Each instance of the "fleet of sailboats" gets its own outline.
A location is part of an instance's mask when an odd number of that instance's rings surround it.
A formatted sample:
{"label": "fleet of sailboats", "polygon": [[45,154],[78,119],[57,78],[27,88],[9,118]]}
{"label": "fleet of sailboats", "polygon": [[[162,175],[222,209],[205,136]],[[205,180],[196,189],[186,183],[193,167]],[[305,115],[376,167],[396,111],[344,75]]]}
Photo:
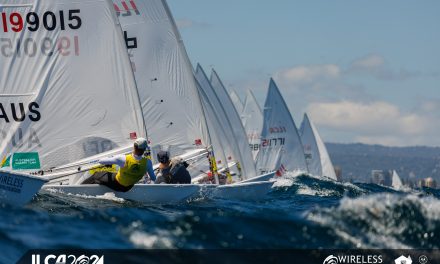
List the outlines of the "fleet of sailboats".
{"label": "fleet of sailboats", "polygon": [[[249,149],[246,135],[239,116],[235,109],[233,104],[228,94],[215,71],[214,70],[210,80],[200,65],[198,65],[195,74],[201,88],[207,96],[207,98],[214,112],[219,118],[220,123],[217,125],[224,127],[226,132],[225,137],[223,140],[224,144],[233,150],[233,160],[239,163],[241,167],[243,179],[251,178],[256,176],[255,165]],[[223,162],[226,164],[231,160],[229,158]]]}
{"label": "fleet of sailboats", "polygon": [[[147,137],[151,141],[152,151],[167,150],[173,155],[190,159],[194,157],[214,156],[211,139],[193,71],[177,29],[165,1],[157,0],[131,2],[131,9],[119,10],[117,4],[106,1],[83,0],[73,3],[62,1],[46,1],[44,5],[36,5],[31,1],[21,1],[2,3],[2,9],[10,12],[56,14],[60,8],[69,12],[69,30],[61,27],[29,33],[35,40],[42,41],[53,39],[71,40],[78,48],[74,51],[61,49],[62,43],[44,52],[36,52],[28,56],[11,55],[9,60],[2,60],[2,105],[14,104],[16,100],[22,99],[24,105],[29,105],[29,118],[23,122],[2,122],[1,130],[10,132],[1,143],[2,158],[13,153],[26,153],[43,165],[28,170],[38,171],[39,177],[12,171],[2,173],[7,185],[11,180],[17,187],[15,192],[29,194],[23,203],[29,200],[43,184],[49,181],[43,188],[73,194],[102,195],[110,190],[103,186],[72,183],[70,176],[87,171],[100,157],[129,152],[136,137]],[[137,184],[130,192],[116,194],[121,197],[144,202],[172,202],[184,199],[198,191],[203,186],[195,185],[161,185]],[[236,157],[241,165],[242,177],[255,177],[255,166],[243,160],[246,154],[243,150],[244,142],[240,142]],[[19,130],[19,137],[31,138],[30,144],[17,144],[14,137]],[[4,187],[4,200],[15,202],[10,190]],[[260,190],[268,190],[269,183],[254,184]],[[11,42],[18,41],[21,36],[12,32],[10,36]],[[28,182],[38,182],[33,190],[28,192]],[[32,73],[23,71],[27,66],[36,69]],[[82,5],[86,3],[88,8],[78,9]],[[222,188],[226,191],[215,191],[221,194],[230,189]],[[247,153],[248,160],[252,161],[251,154]],[[13,167],[4,166],[7,170]]]}
{"label": "fleet of sailboats", "polygon": [[[153,184],[139,183],[127,193],[112,192],[118,197],[145,203],[174,203],[182,201],[206,189],[211,197],[245,199],[257,199],[263,197],[271,188],[270,178],[294,171],[336,178],[333,166],[324,144],[316,128],[306,114],[299,133],[289,110],[274,80],[270,81],[263,112],[250,89],[243,103],[235,92],[229,94],[215,69],[209,79],[200,65],[193,69],[175,22],[165,0],[131,1],[122,5],[120,1],[80,0],[75,1],[59,0],[36,1],[30,0],[0,0],[0,11],[9,14],[21,14],[26,17],[27,24],[18,25],[11,17],[9,28],[2,35],[11,45],[9,51],[3,48],[0,63],[0,154],[3,159],[0,172],[0,201],[20,205],[27,203],[41,189],[75,195],[100,196],[112,191],[104,186],[93,184],[81,184],[81,175],[94,167],[100,158],[129,153],[136,138],[145,137],[149,140],[154,164],[157,151],[165,150],[189,163],[194,184]],[[197,184],[208,175],[212,174],[212,182]]]}

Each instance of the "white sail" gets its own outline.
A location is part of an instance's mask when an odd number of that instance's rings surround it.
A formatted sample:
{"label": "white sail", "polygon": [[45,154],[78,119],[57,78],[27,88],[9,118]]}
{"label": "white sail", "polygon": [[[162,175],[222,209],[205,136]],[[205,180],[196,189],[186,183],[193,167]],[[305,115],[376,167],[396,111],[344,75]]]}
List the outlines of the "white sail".
{"label": "white sail", "polygon": [[[227,135],[228,144],[231,148],[233,152],[233,159],[239,161],[242,167],[243,178],[250,178],[256,176],[255,172],[255,168],[249,150],[247,146],[246,137],[243,129],[240,134],[238,129],[232,127],[234,123],[229,118],[223,106],[226,102],[220,100],[216,92],[212,86],[210,81],[203,70],[198,64],[195,75],[200,85],[201,89],[205,92],[208,99],[215,113],[220,120],[220,125],[224,126],[224,130]],[[239,122],[241,122],[237,114],[235,113]],[[252,163],[253,164],[249,164],[249,158]],[[248,155],[246,160],[246,155]],[[247,151],[248,153],[244,152]]]}
{"label": "white sail", "polygon": [[214,110],[214,108],[209,99],[207,94],[203,88],[199,84],[199,91],[207,121],[207,125],[210,132],[210,137],[212,146],[215,151],[215,157],[219,168],[229,168],[228,164],[233,158],[233,150],[228,139],[228,127],[223,125],[222,119],[220,117]]}
{"label": "white sail", "polygon": [[304,114],[304,118],[300,129],[300,133],[302,144],[303,144],[305,157],[308,167],[310,173],[317,176],[325,176],[330,178],[334,180],[337,180],[336,174],[332,163],[326,147],[313,123],[309,118],[307,114]]}
{"label": "white sail", "polygon": [[271,78],[267,97],[264,108],[264,122],[261,137],[261,147],[256,159],[257,169],[261,173],[277,170],[281,174],[286,171],[307,171],[307,167],[302,146],[296,126],[288,108],[275,82]]}
{"label": "white sail", "polygon": [[239,114],[241,114],[244,108],[244,105],[240,98],[236,92],[237,91],[232,90],[229,95],[233,103],[236,110]]}
{"label": "white sail", "polygon": [[145,131],[134,79],[122,32],[110,1],[90,0],[47,0],[43,1],[25,0],[1,0],[0,11],[6,19],[1,28],[0,73],[0,158],[12,153],[38,153],[42,169],[53,167],[73,162],[120,147],[132,144],[130,137],[145,136]]}
{"label": "white sail", "polygon": [[395,170],[393,170],[392,179],[392,187],[395,189],[401,189],[403,186],[403,184],[399,176]]}
{"label": "white sail", "polygon": [[210,81],[212,85],[212,87],[220,102],[226,115],[228,121],[235,137],[235,140],[240,151],[240,163],[244,168],[243,173],[246,173],[247,178],[255,177],[257,175],[254,160],[252,154],[246,141],[247,136],[241,120],[240,114],[236,110],[232,101],[228,94],[226,89],[218,75],[216,71],[212,70]]}
{"label": "white sail", "polygon": [[249,143],[254,159],[256,159],[258,152],[260,148],[261,138],[261,134],[263,127],[263,114],[259,105],[254,95],[251,90],[247,90],[247,92],[244,107],[242,114],[242,122],[244,126],[248,139]]}
{"label": "white sail", "polygon": [[181,38],[166,2],[161,0],[150,0],[138,1],[114,1],[115,9],[124,32],[135,75],[144,117],[147,124],[148,136],[154,151],[161,149],[168,149],[174,157],[196,148],[204,148],[210,144],[206,128],[202,107],[193,74],[193,70]]}

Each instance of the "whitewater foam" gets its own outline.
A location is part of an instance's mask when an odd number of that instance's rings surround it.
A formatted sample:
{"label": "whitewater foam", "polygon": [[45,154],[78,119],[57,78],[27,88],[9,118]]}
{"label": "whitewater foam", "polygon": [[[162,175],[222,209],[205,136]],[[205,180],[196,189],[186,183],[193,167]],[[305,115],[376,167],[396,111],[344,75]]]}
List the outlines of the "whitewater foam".
{"label": "whitewater foam", "polygon": [[48,189],[44,190],[50,192],[51,194],[60,195],[66,195],[75,197],[83,199],[92,199],[105,200],[120,203],[124,203],[126,200],[122,198],[118,197],[116,197],[115,193],[111,192],[108,192],[102,195],[92,196],[91,195],[79,194],[66,193],[62,191],[48,188]]}
{"label": "whitewater foam", "polygon": [[369,192],[351,183],[345,183],[337,182],[327,177],[318,176],[305,173],[300,171],[294,172],[287,172],[284,176],[275,178],[275,182],[272,188],[284,189],[288,189],[292,187],[297,187],[296,194],[303,195],[325,197],[331,197],[335,196],[340,197],[347,195],[351,196],[355,196],[368,193]]}
{"label": "whitewater foam", "polygon": [[310,187],[306,185],[301,185],[298,190],[297,193],[298,194],[303,195],[318,196],[323,197],[338,196],[339,192],[338,194],[336,191],[328,189],[315,190]]}
{"label": "whitewater foam", "polygon": [[302,175],[308,175],[308,176],[310,175],[302,171],[289,171],[282,175],[283,176],[273,178],[272,180],[276,181],[272,187],[272,188],[289,187],[290,187],[296,182],[296,178]]}
{"label": "whitewater foam", "polygon": [[433,235],[438,229],[440,222],[440,201],[432,197],[422,197],[410,194],[409,195],[395,194],[374,194],[376,195],[365,196],[354,199],[346,197],[342,199],[337,207],[333,208],[320,208],[307,213],[305,217],[309,220],[329,228],[339,237],[344,241],[348,242],[359,248],[400,248],[402,249],[413,248],[421,245],[430,247],[435,246],[438,241]]}

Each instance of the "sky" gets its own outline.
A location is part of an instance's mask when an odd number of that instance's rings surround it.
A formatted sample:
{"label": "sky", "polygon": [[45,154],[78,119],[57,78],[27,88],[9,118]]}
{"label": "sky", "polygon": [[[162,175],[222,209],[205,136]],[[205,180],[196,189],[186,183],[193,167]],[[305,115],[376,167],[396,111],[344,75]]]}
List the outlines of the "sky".
{"label": "sky", "polygon": [[180,31],[190,58],[193,64],[199,63],[208,71],[214,67],[229,90],[235,89],[243,101],[246,89],[251,89],[263,106],[270,78],[275,79],[298,127],[302,120],[303,113],[307,112],[318,128],[325,142],[378,144],[392,146],[410,146],[417,145],[440,146],[440,0],[410,1],[392,0],[384,1],[312,0],[308,1],[284,0],[167,0]]}

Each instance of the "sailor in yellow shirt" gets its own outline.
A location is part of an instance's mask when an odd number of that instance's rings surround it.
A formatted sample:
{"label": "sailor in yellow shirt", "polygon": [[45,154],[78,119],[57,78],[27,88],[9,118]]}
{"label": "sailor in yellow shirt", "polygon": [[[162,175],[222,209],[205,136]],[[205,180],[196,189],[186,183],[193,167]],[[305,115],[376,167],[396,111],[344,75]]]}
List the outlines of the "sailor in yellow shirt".
{"label": "sailor in yellow shirt", "polygon": [[138,138],[134,143],[133,153],[125,155],[120,155],[109,158],[102,159],[98,162],[102,165],[115,165],[119,167],[119,171],[114,170],[114,172],[109,171],[97,172],[91,177],[82,183],[84,184],[101,184],[119,192],[127,192],[148,173],[150,180],[154,182],[156,179],[151,160],[149,157],[144,156],[144,152],[148,149],[148,143],[146,139],[142,138]]}

